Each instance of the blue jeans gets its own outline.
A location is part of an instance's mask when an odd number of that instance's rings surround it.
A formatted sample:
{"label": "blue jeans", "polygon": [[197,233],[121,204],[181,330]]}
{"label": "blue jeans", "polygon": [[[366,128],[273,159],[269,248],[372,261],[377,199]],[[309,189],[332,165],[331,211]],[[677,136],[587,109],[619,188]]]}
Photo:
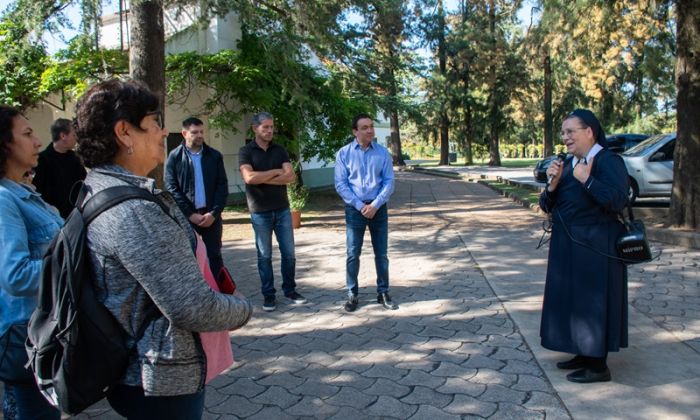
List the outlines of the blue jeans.
{"label": "blue jeans", "polygon": [[159,419],[178,420],[196,420],[202,418],[205,396],[204,390],[194,394],[190,394],[174,396],[160,396],[146,397],[141,387],[122,385],[117,385],[107,398],[109,403],[116,412],[129,420],[155,420]]}
{"label": "blue jeans", "polygon": [[388,213],[386,205],[380,206],[373,219],[367,219],[354,207],[345,205],[347,258],[346,263],[346,284],[349,294],[358,295],[358,276],[360,265],[360,257],[362,249],[365,230],[368,226],[375,258],[375,266],[377,278],[377,293],[387,293],[389,288],[388,231]]}
{"label": "blue jeans", "polygon": [[15,399],[17,420],[59,420],[61,416],[61,412],[47,401],[40,392],[35,383],[30,383],[12,384],[11,389]]}
{"label": "blue jeans", "polygon": [[261,289],[263,296],[275,296],[274,278],[272,266],[272,233],[274,232],[280,249],[281,259],[282,289],[285,296],[295,291],[296,286],[295,279],[295,248],[290,209],[286,209],[263,212],[251,213],[251,218],[255,236],[257,253],[258,269],[261,280]]}
{"label": "blue jeans", "polygon": [[213,275],[217,277],[222,267],[224,266],[221,252],[222,244],[222,235],[223,229],[221,217],[217,217],[210,227],[204,228],[194,225],[192,225],[195,230],[202,238],[203,243],[206,247],[208,260]]}

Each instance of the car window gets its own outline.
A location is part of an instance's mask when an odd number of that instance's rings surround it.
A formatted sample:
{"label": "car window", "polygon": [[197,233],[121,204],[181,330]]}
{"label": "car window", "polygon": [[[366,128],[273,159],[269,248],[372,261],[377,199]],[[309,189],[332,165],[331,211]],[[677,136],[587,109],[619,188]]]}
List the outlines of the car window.
{"label": "car window", "polygon": [[649,148],[653,147],[666,138],[667,137],[666,133],[650,137],[623,153],[623,155],[628,156],[639,156],[645,153]]}
{"label": "car window", "polygon": [[673,160],[673,156],[675,148],[675,139],[670,141],[659,149],[659,150],[652,155],[654,157],[653,161],[666,161]]}

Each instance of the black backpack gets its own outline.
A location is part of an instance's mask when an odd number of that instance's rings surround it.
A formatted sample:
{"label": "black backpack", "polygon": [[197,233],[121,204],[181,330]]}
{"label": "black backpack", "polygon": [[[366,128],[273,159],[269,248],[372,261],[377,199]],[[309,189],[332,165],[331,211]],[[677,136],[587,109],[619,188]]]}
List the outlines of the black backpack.
{"label": "black backpack", "polygon": [[[66,220],[64,225],[53,239],[44,257],[37,307],[30,318],[26,345],[30,366],[40,391],[52,404],[65,413],[76,414],[105,397],[124,375],[134,346],[127,345],[128,335],[105,306],[98,301],[95,294],[86,237],[88,225],[102,212],[126,200],[141,199],[158,203],[168,215],[170,213],[162,202],[144,189],[133,186],[116,186],[98,192],[82,206],[77,205]],[[134,343],[142,337],[148,324],[160,314],[152,301],[151,310],[137,334]],[[84,185],[77,203],[82,203],[87,190]]]}

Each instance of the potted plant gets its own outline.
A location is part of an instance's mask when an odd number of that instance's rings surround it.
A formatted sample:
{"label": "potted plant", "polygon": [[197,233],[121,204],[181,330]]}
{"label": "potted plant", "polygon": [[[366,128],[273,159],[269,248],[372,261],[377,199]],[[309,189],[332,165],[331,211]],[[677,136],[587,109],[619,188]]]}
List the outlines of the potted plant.
{"label": "potted plant", "polygon": [[287,185],[287,192],[292,218],[292,225],[295,230],[301,226],[301,211],[306,205],[308,200],[309,194],[308,188],[297,182]]}

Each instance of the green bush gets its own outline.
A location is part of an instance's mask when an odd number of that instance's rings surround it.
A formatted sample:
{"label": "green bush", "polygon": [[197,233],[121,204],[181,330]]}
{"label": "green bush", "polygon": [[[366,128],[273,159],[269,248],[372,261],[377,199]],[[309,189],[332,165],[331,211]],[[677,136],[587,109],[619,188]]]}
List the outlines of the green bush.
{"label": "green bush", "polygon": [[287,188],[287,192],[290,208],[297,211],[304,209],[308,201],[309,195],[309,191],[307,187],[301,184],[295,182],[288,185]]}

